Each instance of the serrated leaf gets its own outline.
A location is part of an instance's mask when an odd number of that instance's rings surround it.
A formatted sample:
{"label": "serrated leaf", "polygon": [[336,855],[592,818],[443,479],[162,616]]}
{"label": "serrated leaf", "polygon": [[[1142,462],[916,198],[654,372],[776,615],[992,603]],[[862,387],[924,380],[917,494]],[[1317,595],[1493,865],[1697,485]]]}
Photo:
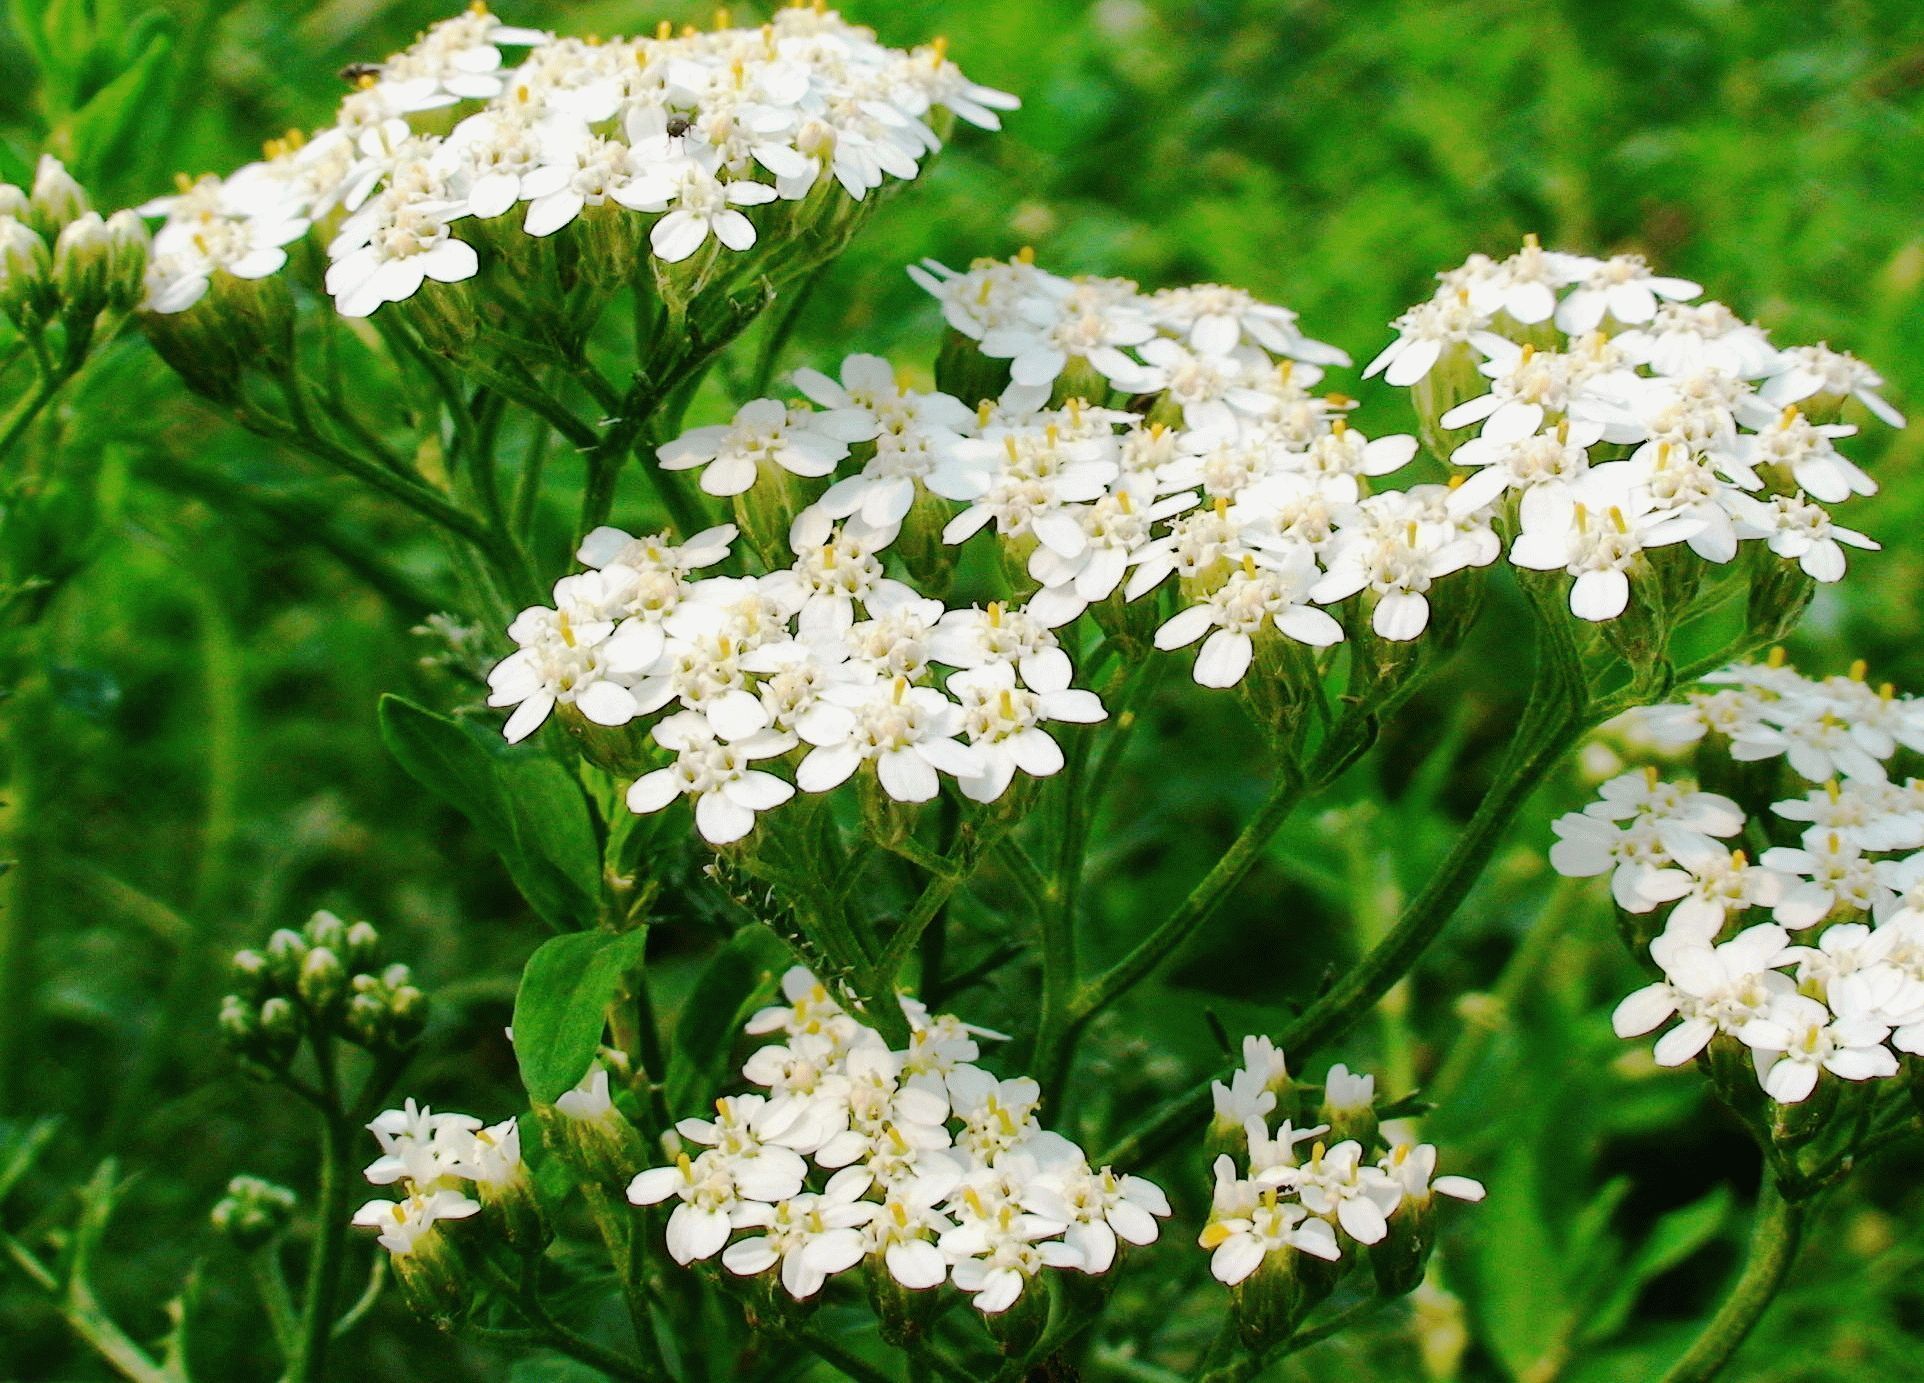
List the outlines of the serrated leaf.
{"label": "serrated leaf", "polygon": [[383,698],[379,713],[383,741],[411,776],[471,821],[502,860],[522,895],[542,919],[557,928],[592,926],[600,915],[600,856],[581,786],[555,761],[532,750],[507,746],[499,737],[391,695]]}
{"label": "serrated leaf", "polygon": [[579,1082],[594,1058],[605,1028],[607,1007],[616,999],[630,969],[641,962],[646,940],[645,929],[619,933],[600,931],[572,933],[550,938],[532,956],[523,972],[513,1011],[514,1045],[525,1089],[536,1103],[549,1104]]}
{"label": "serrated leaf", "polygon": [[765,1003],[775,990],[780,974],[794,960],[786,945],[766,927],[755,925],[741,929],[709,960],[684,1004],[676,1027],[667,1082],[667,1096],[672,1111],[704,1104],[715,1094],[734,1047],[736,1037],[749,1012]]}

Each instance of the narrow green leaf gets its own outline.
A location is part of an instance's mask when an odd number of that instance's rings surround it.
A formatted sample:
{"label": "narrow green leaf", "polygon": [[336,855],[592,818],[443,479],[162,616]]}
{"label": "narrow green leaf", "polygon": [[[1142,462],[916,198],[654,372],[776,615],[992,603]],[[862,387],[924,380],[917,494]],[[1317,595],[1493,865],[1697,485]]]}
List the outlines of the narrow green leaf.
{"label": "narrow green leaf", "polygon": [[71,146],[76,175],[84,182],[95,180],[121,156],[137,131],[152,117],[152,98],[163,88],[173,43],[170,33],[154,32],[134,63],[105,84],[70,118]]}
{"label": "narrow green leaf", "polygon": [[605,1029],[607,1007],[618,997],[625,975],[641,961],[646,939],[645,929],[619,933],[600,931],[570,933],[548,939],[531,957],[523,973],[513,1011],[514,1045],[525,1088],[535,1102],[549,1104],[579,1081],[595,1057]]}

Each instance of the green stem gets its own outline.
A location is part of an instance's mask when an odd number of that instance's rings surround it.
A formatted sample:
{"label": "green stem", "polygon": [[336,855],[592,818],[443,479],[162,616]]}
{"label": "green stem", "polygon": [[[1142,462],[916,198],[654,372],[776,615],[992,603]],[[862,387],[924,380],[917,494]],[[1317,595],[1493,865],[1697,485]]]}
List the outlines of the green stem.
{"label": "green stem", "polygon": [[278,1238],[263,1246],[254,1256],[254,1277],[276,1346],[284,1361],[292,1359],[301,1342],[295,1311],[281,1262],[282,1243]]}
{"label": "green stem", "polygon": [[1317,1326],[1293,1335],[1277,1349],[1246,1353],[1229,1363],[1211,1370],[1202,1376],[1202,1383],[1237,1383],[1252,1378],[1269,1365],[1340,1333],[1381,1308],[1386,1303],[1383,1297],[1371,1296],[1349,1307]]}
{"label": "green stem", "polygon": [[68,376],[57,371],[42,376],[33,391],[17,403],[0,424],[0,458],[4,458],[40,413],[54,397]]}
{"label": "green stem", "polygon": [[796,1331],[796,1339],[822,1359],[840,1370],[847,1378],[859,1380],[863,1383],[895,1383],[887,1373],[863,1360],[845,1348],[818,1325],[812,1322]]}
{"label": "green stem", "polygon": [[352,1185],[348,1157],[352,1132],[343,1109],[330,1038],[321,1037],[316,1045],[316,1058],[320,1067],[322,1100],[321,1105],[320,1176],[315,1205],[314,1237],[310,1248],[297,1350],[285,1374],[287,1383],[312,1383],[325,1377],[326,1354],[333,1335],[349,1211],[347,1204]]}
{"label": "green stem", "polygon": [[1535,715],[1526,709],[1524,723],[1495,781],[1445,859],[1384,940],[1334,986],[1318,998],[1281,1036],[1278,1044],[1293,1054],[1312,1048],[1345,1029],[1403,977],[1449,921],[1480,874],[1512,819],[1587,726],[1588,715],[1574,706],[1546,703],[1555,692],[1532,700]]}
{"label": "green stem", "polygon": [[1663,1377],[1665,1383],[1698,1383],[1712,1378],[1722,1370],[1757,1323],[1787,1277],[1799,1247],[1809,1212],[1808,1202],[1790,1202],[1783,1197],[1772,1178],[1766,1177],[1761,1189],[1747,1262],[1724,1302],[1683,1357]]}
{"label": "green stem", "polygon": [[1222,857],[1194,887],[1181,905],[1107,972],[1082,987],[1069,1010],[1068,1026],[1078,1028],[1143,980],[1190,938],[1252,870],[1268,843],[1300,799],[1303,777],[1293,766],[1287,766],[1276,776],[1263,803]]}
{"label": "green stem", "polygon": [[578,1333],[555,1318],[541,1298],[537,1285],[517,1283],[492,1263],[483,1264],[483,1277],[511,1303],[538,1333],[542,1340],[557,1351],[599,1370],[610,1377],[632,1383],[651,1383],[667,1377],[665,1368],[651,1369]]}

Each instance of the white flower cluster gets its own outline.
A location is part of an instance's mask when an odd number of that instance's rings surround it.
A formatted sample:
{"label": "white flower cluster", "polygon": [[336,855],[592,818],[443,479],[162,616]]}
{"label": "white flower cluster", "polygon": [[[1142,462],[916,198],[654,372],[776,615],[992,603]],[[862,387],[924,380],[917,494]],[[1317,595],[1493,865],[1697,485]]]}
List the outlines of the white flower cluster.
{"label": "white flower cluster", "polygon": [[[859,200],[891,179],[913,179],[940,141],[930,123],[941,110],[991,130],[1015,99],[967,81],[938,44],[908,52],[890,49],[819,4],[783,10],[761,27],[677,32],[665,22],[655,37],[571,40],[502,24],[478,1],[468,12],[431,27],[411,48],[363,71],[331,127],[270,142],[264,158],[224,178],[206,177],[142,209],[165,217],[149,272],[148,306],[158,314],[185,311],[204,295],[215,273],[253,280],[279,272],[290,245],[320,227],[330,262],[325,284],[343,315],[362,316],[415,293],[426,280],[453,282],[474,276],[493,221],[514,215],[525,235],[544,238],[576,220],[644,216],[653,255],[668,264],[686,261],[711,239],[735,252],[754,245],[758,231],[744,208],[806,199],[820,185]],[[502,49],[526,49],[519,65],[509,66]]]}
{"label": "white flower cluster", "polygon": [[[1217,1129],[1240,1132],[1248,1150],[1242,1166],[1227,1152],[1216,1158],[1211,1212],[1198,1242],[1211,1252],[1211,1273],[1228,1286],[1253,1276],[1271,1254],[1299,1252],[1332,1262],[1342,1258],[1345,1241],[1366,1246],[1383,1242],[1399,1212],[1422,1214],[1436,1194],[1477,1202],[1486,1194],[1480,1182],[1462,1176],[1434,1176],[1437,1157],[1434,1145],[1397,1143],[1372,1162],[1361,1140],[1347,1137],[1329,1147],[1321,1140],[1332,1127],[1325,1122],[1299,1129],[1286,1117],[1271,1131],[1269,1120],[1290,1083],[1283,1056],[1265,1037],[1244,1038],[1244,1066],[1214,1086]],[[1373,1119],[1374,1077],[1355,1075],[1339,1064],[1331,1069],[1325,1081],[1324,1111],[1357,1114]]]}
{"label": "white flower cluster", "polygon": [[1924,1052],[1924,780],[1892,781],[1889,765],[1900,750],[1924,751],[1924,703],[1866,683],[1861,665],[1849,676],[1807,679],[1775,657],[1768,663],[1727,668],[1679,703],[1632,713],[1628,735],[1673,749],[1694,745],[1745,765],[1782,760],[1802,791],[1769,804],[1771,817],[1800,833],[1799,845],[1769,845],[1753,863],[1736,839],[1765,837],[1771,818],[1747,818],[1737,801],[1645,770],[1604,782],[1598,802],[1556,821],[1552,864],[1565,876],[1611,875],[1613,895],[1626,913],[1642,916],[1671,905],[1648,951],[1665,978],[1625,998],[1613,1017],[1619,1036],[1638,1036],[1678,1019],[1655,1045],[1659,1065],[1689,1062],[1722,1033],[1750,1048],[1764,1090],[1782,1104],[1805,1100],[1824,1071],[1849,1081],[1894,1075],[1898,1052]]}
{"label": "white flower cluster", "polygon": [[1820,582],[1838,581],[1846,567],[1841,545],[1875,549],[1865,535],[1834,524],[1826,506],[1875,491],[1875,483],[1832,445],[1857,429],[1831,420],[1848,396],[1893,427],[1904,421],[1876,392],[1883,380],[1861,361],[1821,345],[1779,350],[1760,329],[1716,302],[1697,302],[1699,285],[1653,274],[1638,256],[1593,257],[1543,250],[1531,237],[1520,252],[1500,262],[1480,255],[1440,276],[1435,296],[1397,320],[1398,337],[1364,372],[1426,393],[1442,410],[1437,425],[1446,432],[1477,429],[1449,458],[1471,473],[1445,506],[1453,513],[1476,513],[1514,493],[1520,529],[1509,554],[1516,566],[1574,576],[1570,609],[1585,620],[1609,621],[1623,613],[1647,552],[1682,543],[1706,563],[1729,563],[1743,541],[1758,540]]}
{"label": "white flower cluster", "polygon": [[[1271,635],[1320,648],[1342,640],[1342,626],[1318,605],[1369,592],[1378,634],[1413,640],[1429,621],[1428,586],[1448,572],[1493,561],[1501,548],[1482,515],[1450,516],[1443,485],[1371,494],[1371,481],[1399,470],[1416,452],[1411,436],[1370,439],[1347,425],[1348,399],[1310,393],[1338,352],[1302,337],[1291,313],[1227,288],[1204,286],[1146,295],[1124,281],[1057,278],[1023,256],[954,273],[934,265],[914,272],[942,301],[948,320],[992,357],[1007,356],[1016,382],[980,405],[904,387],[880,358],[851,356],[837,378],[801,370],[796,386],[823,411],[763,399],[747,405],[730,425],[698,429],[660,449],[664,467],[703,466],[702,487],[714,495],[741,495],[759,482],[830,481],[792,524],[791,544],[804,553],[836,532],[871,554],[894,544],[919,506],[950,545],[990,530],[1037,586],[1026,611],[1047,628],[1067,625],[1093,605],[1139,599],[1176,575],[1187,606],[1156,633],[1157,645],[1171,649],[1203,640],[1195,677],[1206,686],[1233,686]],[[1070,380],[1101,401],[1116,393],[1137,400],[1128,411],[1073,396],[1050,408]]]}
{"label": "white flower cluster", "polygon": [[439,1221],[468,1218],[480,1212],[481,1203],[465,1193],[471,1187],[481,1192],[506,1186],[523,1176],[518,1123],[512,1119],[487,1128],[473,1116],[455,1113],[437,1114],[409,1099],[402,1108],[385,1111],[367,1126],[381,1147],[381,1155],[365,1169],[368,1182],[381,1186],[399,1185],[404,1193],[402,1200],[378,1198],[365,1203],[352,1219],[354,1224],[378,1230],[378,1242],[396,1256],[410,1255]]}
{"label": "white flower cluster", "polygon": [[1079,1148],[1037,1123],[1040,1090],[1032,1079],[1000,1080],[976,1065],[979,1038],[1001,1037],[902,999],[913,1030],[909,1048],[892,1052],[879,1034],[842,1009],[813,975],[798,966],[783,977],[784,1004],[755,1013],[745,1030],[770,1039],[745,1064],[742,1075],[767,1093],[719,1098],[714,1119],[682,1119],[676,1132],[694,1151],[635,1177],[627,1197],[638,1206],[676,1201],[665,1231],[670,1254],[684,1264],[720,1256],[727,1270],[746,1277],[777,1269],[786,1291],[801,1300],[864,1260],[909,1290],[928,1290],[950,1280],[986,1314],[1007,1310],[1045,1266],[1100,1275],[1114,1264],[1120,1243],[1151,1244],[1170,1209],[1160,1189],[1139,1177],[1092,1168]]}
{"label": "white flower cluster", "polygon": [[[524,610],[508,630],[518,649],[492,671],[490,705],[518,707],[505,728],[510,741],[531,733],[559,703],[599,726],[620,726],[673,705],[678,708],[652,725],[653,742],[675,756],[672,765],[642,775],[628,790],[629,808],[643,814],[690,796],[701,835],[713,845],[737,841],[753,830],[756,816],[803,792],[828,792],[869,768],[889,797],[902,802],[930,801],[947,773],[972,800],[994,801],[1017,773],[1053,775],[1065,760],[1047,725],[1101,721],[1106,713],[1095,693],[1070,687],[1072,666],[1049,629],[1020,607],[949,609],[889,577],[867,543],[840,529],[806,547],[792,567],[763,576],[692,578],[725,558],[736,530],[723,526],[674,546],[663,534],[638,538],[607,527],[589,534],[578,553],[590,569],[557,582],[554,606]],[[795,759],[793,784],[755,765],[805,747]]]}

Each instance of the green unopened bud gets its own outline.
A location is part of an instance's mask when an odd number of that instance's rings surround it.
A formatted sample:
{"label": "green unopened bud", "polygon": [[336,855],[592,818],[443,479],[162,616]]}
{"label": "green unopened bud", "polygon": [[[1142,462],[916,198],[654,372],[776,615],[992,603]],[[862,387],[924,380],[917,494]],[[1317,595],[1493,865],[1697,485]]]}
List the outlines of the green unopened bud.
{"label": "green unopened bud", "polygon": [[152,254],[152,236],[141,216],[130,208],[114,212],[105,223],[110,243],[110,263],[108,281],[108,307],[116,312],[130,312],[139,305],[144,295],[146,268]]}
{"label": "green unopened bud", "polygon": [[425,1029],[429,1011],[429,1001],[424,992],[411,985],[405,985],[393,991],[388,1007],[390,1040],[396,1047],[405,1046],[417,1040]]}
{"label": "green unopened bud", "polygon": [[348,989],[348,974],[334,951],[326,946],[315,946],[303,959],[297,986],[299,996],[313,1014],[326,1018],[336,1012],[346,997]]}
{"label": "green unopened bud", "polygon": [[338,953],[344,948],[348,927],[337,915],[329,911],[316,911],[302,929],[302,935],[311,947],[325,947]]}
{"label": "green unopened bud", "polygon": [[29,222],[45,239],[52,240],[68,225],[90,210],[90,204],[84,189],[71,176],[60,161],[50,155],[42,155],[38,163],[29,197]]}
{"label": "green unopened bud", "polygon": [[446,283],[430,280],[400,305],[400,310],[431,350],[455,360],[466,358],[474,345],[480,322],[473,286],[467,282]]}
{"label": "green unopened bud", "polygon": [[371,924],[365,921],[358,921],[348,926],[343,940],[342,953],[349,967],[357,973],[370,970],[380,963],[381,939],[378,930]]}
{"label": "green unopened bud", "polygon": [[55,288],[51,255],[44,240],[25,223],[0,216],[0,310],[23,331],[37,331],[57,309],[58,296]]}
{"label": "green unopened bud", "polygon": [[271,1064],[279,1065],[290,1059],[299,1046],[303,1028],[299,1012],[287,998],[276,996],[264,1001],[258,1012],[261,1057]]}
{"label": "green unopened bud", "polygon": [[268,973],[281,989],[291,992],[298,981],[301,966],[309,948],[304,936],[292,929],[282,928],[271,934],[265,948]]}
{"label": "green unopened bud", "polygon": [[1373,1076],[1353,1074],[1343,1065],[1332,1066],[1326,1078],[1324,1098],[1316,1118],[1329,1126],[1329,1138],[1332,1143],[1353,1139],[1367,1148],[1374,1141],[1378,1122],[1374,1107],[1375,1081]]}
{"label": "green unopened bud", "polygon": [[62,311],[70,330],[90,324],[108,302],[112,275],[113,239],[99,214],[89,211],[74,219],[60,232],[53,251],[53,269],[56,286],[62,299]]}
{"label": "green unopened bud", "polygon": [[[795,518],[815,497],[802,478],[765,456],[757,461],[757,476],[749,489],[733,497],[734,517],[742,535],[757,556],[772,570],[792,565],[796,557],[790,550],[790,534]],[[824,561],[836,559],[836,553],[825,553]]]}
{"label": "green unopened bud", "polygon": [[[882,786],[874,762],[865,762],[858,776],[858,793],[864,827],[874,840],[885,847],[901,843],[912,833],[918,811],[917,804],[898,801]],[[903,679],[898,679],[897,686],[907,686]]]}
{"label": "green unopened bud", "polygon": [[236,953],[231,960],[231,970],[235,982],[246,996],[257,1002],[267,997],[272,992],[273,982],[267,959],[258,951],[247,949]]}
{"label": "green unopened bud", "polygon": [[348,1002],[342,1020],[343,1029],[351,1040],[364,1047],[375,1048],[388,1045],[390,1038],[390,1014],[388,1004],[374,993],[362,992],[354,995]]}
{"label": "green unopened bud", "polygon": [[211,1219],[214,1229],[244,1251],[251,1251],[266,1245],[285,1232],[296,1204],[296,1197],[291,1190],[260,1178],[243,1175],[231,1179],[226,1194],[213,1208]]}
{"label": "green unopened bud", "polygon": [[239,995],[231,994],[223,998],[216,1023],[222,1039],[232,1050],[243,1055],[251,1055],[260,1044],[258,1009]]}

